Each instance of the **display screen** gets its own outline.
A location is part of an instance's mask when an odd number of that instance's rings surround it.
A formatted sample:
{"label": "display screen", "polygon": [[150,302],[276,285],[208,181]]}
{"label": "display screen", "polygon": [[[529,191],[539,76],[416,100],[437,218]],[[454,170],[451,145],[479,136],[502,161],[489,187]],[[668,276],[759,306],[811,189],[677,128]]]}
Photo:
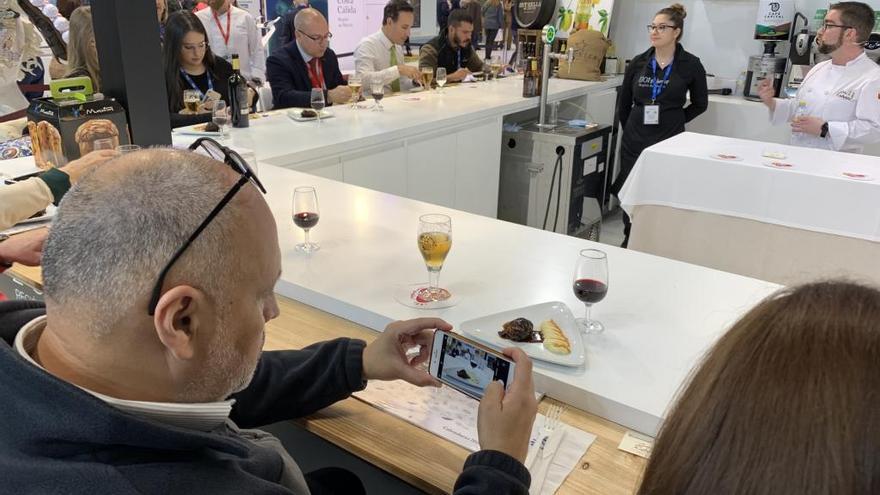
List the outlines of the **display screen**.
{"label": "display screen", "polygon": [[482,397],[487,386],[494,381],[500,380],[506,389],[508,385],[511,363],[505,360],[460,340],[444,332],[438,366],[436,367],[437,377],[445,383],[471,396]]}

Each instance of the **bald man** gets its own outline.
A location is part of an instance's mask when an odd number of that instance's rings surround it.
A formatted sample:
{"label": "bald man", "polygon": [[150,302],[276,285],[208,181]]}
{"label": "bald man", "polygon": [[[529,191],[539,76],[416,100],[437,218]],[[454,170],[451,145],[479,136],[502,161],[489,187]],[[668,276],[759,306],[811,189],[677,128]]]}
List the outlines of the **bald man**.
{"label": "bald man", "polygon": [[[150,150],[125,155],[81,181],[64,197],[42,256],[46,311],[16,303],[0,303],[0,335],[15,346],[0,343],[0,395],[4,401],[0,432],[0,471],[4,493],[39,493],[188,494],[253,493],[274,494],[363,493],[358,479],[350,474],[318,478],[302,472],[277,439],[254,427],[310,414],[365,387],[367,379],[404,380],[424,387],[438,382],[416,367],[428,357],[433,328],[451,329],[445,321],[431,318],[392,323],[369,346],[359,340],[337,339],[294,351],[261,352],[266,322],[280,314],[273,291],[281,269],[276,223],[253,174],[190,152]],[[456,494],[528,493],[529,475],[523,463],[536,410],[530,362],[523,353],[510,351],[518,369],[507,393],[495,382],[480,405],[479,432],[482,451],[470,455],[456,486]],[[174,255],[201,226],[205,227],[179,257]],[[411,364],[404,355],[413,346],[421,351]]]}
{"label": "bald man", "polygon": [[275,108],[297,107],[309,109],[311,102],[310,96],[312,88],[321,88],[324,92],[327,105],[346,103],[351,97],[351,92],[342,76],[336,55],[329,47],[331,35],[326,19],[319,11],[308,7],[297,14],[294,22],[295,32],[295,39],[275,51],[267,60],[267,75],[272,91]]}

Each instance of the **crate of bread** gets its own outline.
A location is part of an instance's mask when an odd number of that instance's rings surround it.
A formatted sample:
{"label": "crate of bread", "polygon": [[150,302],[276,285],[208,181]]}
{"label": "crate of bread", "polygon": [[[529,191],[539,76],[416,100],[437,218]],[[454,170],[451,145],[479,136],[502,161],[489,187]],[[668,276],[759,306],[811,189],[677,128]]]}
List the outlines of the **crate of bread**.
{"label": "crate of bread", "polygon": [[125,110],[116,100],[92,93],[91,82],[88,78],[72,78],[52,82],[52,96],[34,99],[28,108],[27,117],[32,149],[37,166],[42,169],[61,166],[94,150],[101,149],[115,149],[118,145],[130,144],[130,137]]}

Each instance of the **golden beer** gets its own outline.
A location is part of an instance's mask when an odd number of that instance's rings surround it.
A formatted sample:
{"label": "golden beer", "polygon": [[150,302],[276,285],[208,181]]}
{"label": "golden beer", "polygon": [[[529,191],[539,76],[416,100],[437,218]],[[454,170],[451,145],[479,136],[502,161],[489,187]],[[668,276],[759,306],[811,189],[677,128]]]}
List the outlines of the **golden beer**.
{"label": "golden beer", "polygon": [[422,84],[425,89],[431,89],[431,84],[433,80],[434,74],[432,69],[422,69],[421,74]]}
{"label": "golden beer", "polygon": [[421,253],[429,270],[438,271],[442,268],[444,262],[451,248],[451,235],[444,232],[426,232],[420,234],[418,238],[418,245]]}

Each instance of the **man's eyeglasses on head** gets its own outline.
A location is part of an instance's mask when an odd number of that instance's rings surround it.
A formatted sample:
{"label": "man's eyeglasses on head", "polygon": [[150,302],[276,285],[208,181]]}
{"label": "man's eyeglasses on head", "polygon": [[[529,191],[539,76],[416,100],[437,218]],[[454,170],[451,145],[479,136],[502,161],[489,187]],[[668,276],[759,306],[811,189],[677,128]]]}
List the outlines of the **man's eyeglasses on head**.
{"label": "man's eyeglasses on head", "polygon": [[159,300],[161,296],[165,278],[174,264],[201,233],[232,199],[243,186],[250,182],[264,194],[266,190],[246,161],[236,152],[209,138],[200,138],[191,144],[188,150],[193,151],[201,148],[208,156],[224,163],[242,176],[225,195],[171,258],[160,273],[153,288],[148,308],[149,315],[154,315]]}
{"label": "man's eyeglasses on head", "polygon": [[834,28],[851,29],[853,28],[853,26],[836,24],[829,22],[825,21],[820,27],[821,30],[826,30]]}
{"label": "man's eyeglasses on head", "polygon": [[325,35],[321,36],[322,35],[310,35],[299,29],[297,31],[314,42],[319,43],[323,41],[329,41],[333,36],[333,34],[329,32]]}
{"label": "man's eyeglasses on head", "polygon": [[651,24],[646,26],[649,33],[651,33],[655,31],[661,34],[665,33],[669,29],[675,29],[676,26],[661,24],[657,25]]}

